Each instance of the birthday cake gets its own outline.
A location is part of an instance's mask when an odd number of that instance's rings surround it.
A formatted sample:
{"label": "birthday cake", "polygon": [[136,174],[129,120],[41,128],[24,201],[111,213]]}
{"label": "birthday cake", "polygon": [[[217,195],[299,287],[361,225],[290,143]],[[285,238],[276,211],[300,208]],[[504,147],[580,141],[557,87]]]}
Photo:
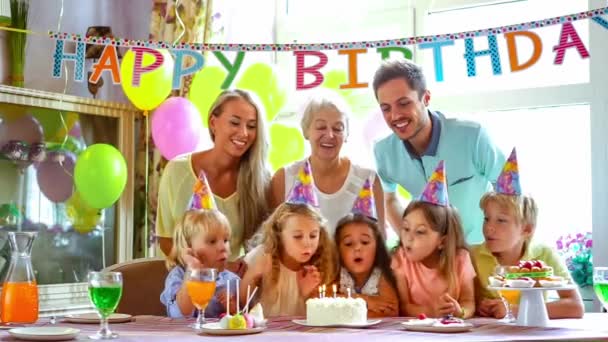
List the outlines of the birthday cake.
{"label": "birthday cake", "polygon": [[367,323],[367,304],[362,298],[328,297],[323,298],[313,298],[306,301],[306,319],[308,324],[313,325],[336,325],[363,324]]}

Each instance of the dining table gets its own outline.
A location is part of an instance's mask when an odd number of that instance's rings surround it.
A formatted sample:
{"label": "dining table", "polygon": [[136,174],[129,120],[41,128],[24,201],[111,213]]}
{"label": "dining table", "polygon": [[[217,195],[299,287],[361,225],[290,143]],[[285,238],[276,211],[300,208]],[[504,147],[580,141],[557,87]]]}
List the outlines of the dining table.
{"label": "dining table", "polygon": [[[293,321],[303,317],[278,317],[269,319],[264,330],[258,334],[230,336],[213,336],[204,334],[189,327],[194,319],[175,319],[157,316],[133,316],[129,322],[110,324],[111,329],[120,337],[112,341],[131,341],[135,342],[154,341],[218,341],[222,339],[230,341],[253,341],[328,342],[352,342],[374,340],[386,342],[395,341],[444,341],[449,338],[450,342],[465,341],[561,341],[589,341],[608,340],[608,313],[586,313],[582,319],[551,319],[546,327],[522,326],[501,323],[499,320],[487,318],[474,318],[466,321],[473,324],[471,331],[456,333],[417,332],[407,331],[401,323],[409,319],[404,317],[384,318],[378,324],[364,328],[345,328],[311,327],[297,324]],[[99,324],[82,324],[70,323],[63,319],[51,320],[43,318],[34,324],[27,326],[60,327],[67,327],[80,330],[75,340],[88,340],[99,328]],[[13,341],[18,340],[5,329],[0,331],[0,341]]]}

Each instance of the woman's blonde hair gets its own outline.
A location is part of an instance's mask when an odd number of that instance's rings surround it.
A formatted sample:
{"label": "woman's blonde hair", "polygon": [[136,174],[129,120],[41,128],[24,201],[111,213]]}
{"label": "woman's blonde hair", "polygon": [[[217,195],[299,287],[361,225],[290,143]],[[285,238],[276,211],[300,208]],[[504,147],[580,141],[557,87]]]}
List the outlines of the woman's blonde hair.
{"label": "woman's blonde hair", "polygon": [[524,242],[524,251],[527,249],[535,229],[537,222],[538,208],[536,203],[532,197],[524,195],[515,196],[503,194],[495,192],[488,192],[481,197],[479,204],[480,208],[485,212],[489,203],[495,203],[504,210],[510,213],[516,219],[517,223],[525,225],[530,225],[532,229],[531,235],[527,237]]}
{"label": "woman's blonde hair", "polygon": [[263,279],[268,279],[270,287],[276,284],[279,278],[280,266],[280,256],[284,246],[281,239],[281,233],[285,227],[285,222],[289,217],[297,215],[307,217],[317,222],[319,226],[319,241],[317,249],[311,257],[307,265],[312,265],[316,267],[321,274],[322,284],[329,284],[335,279],[336,275],[337,252],[333,242],[328,233],[326,220],[320,215],[318,211],[311,206],[306,204],[300,204],[284,203],[275,209],[273,213],[264,223],[260,232],[260,239],[265,253],[271,256],[271,273]]}
{"label": "woman's blonde hair", "polygon": [[349,129],[349,124],[350,110],[346,102],[338,95],[329,90],[326,91],[317,91],[317,94],[309,99],[303,111],[302,118],[300,123],[303,136],[308,140],[308,130],[313,120],[315,114],[323,110],[334,110],[343,115],[345,122],[344,140],[348,137]]}
{"label": "woman's blonde hair", "polygon": [[215,231],[224,231],[228,233],[228,238],[230,237],[231,231],[228,219],[219,211],[215,209],[192,209],[185,212],[180,220],[176,225],[173,235],[173,246],[171,252],[167,258],[166,263],[168,269],[178,266],[185,268],[185,264],[182,258],[182,255],[186,249],[191,248],[192,241],[198,234],[206,234]]}
{"label": "woman's blonde hair", "polygon": [[[256,132],[256,138],[253,144],[240,159],[237,183],[238,201],[238,206],[244,233],[239,243],[249,240],[266,217],[268,212],[267,196],[271,175],[269,170],[267,158],[269,146],[265,122],[265,113],[259,101],[254,94],[243,90],[236,89],[223,91],[212,105],[209,113],[208,122],[213,116],[220,117],[225,103],[239,99],[245,100],[255,108],[257,117]],[[211,140],[215,141],[215,135],[208,124]]]}
{"label": "woman's blonde hair", "polygon": [[411,201],[403,214],[403,218],[413,211],[420,210],[429,224],[431,228],[445,238],[442,250],[440,250],[439,265],[440,274],[448,281],[448,292],[456,298],[459,296],[460,286],[458,282],[457,265],[457,254],[462,250],[468,251],[465,241],[460,217],[456,209],[451,206],[441,206],[421,201]]}

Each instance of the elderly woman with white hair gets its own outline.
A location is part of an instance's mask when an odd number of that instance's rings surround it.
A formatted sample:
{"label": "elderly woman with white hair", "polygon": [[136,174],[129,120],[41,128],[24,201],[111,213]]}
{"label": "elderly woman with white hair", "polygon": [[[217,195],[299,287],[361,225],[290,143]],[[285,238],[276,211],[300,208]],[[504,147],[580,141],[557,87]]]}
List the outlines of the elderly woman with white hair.
{"label": "elderly woman with white hair", "polygon": [[383,192],[379,179],[375,171],[352,163],[347,156],[341,156],[341,150],[348,137],[349,131],[349,114],[347,105],[340,97],[324,94],[311,99],[305,107],[301,121],[302,134],[310,143],[311,155],[305,159],[298,161],[280,169],[272,176],[271,185],[270,207],[275,208],[284,201],[292,187],[299,171],[306,161],[310,162],[314,184],[314,189],[318,198],[321,213],[328,221],[329,233],[333,237],[337,222],[351,211],[356,198],[367,179],[373,182],[372,190],[374,195],[377,217],[382,232],[384,233],[384,215]]}

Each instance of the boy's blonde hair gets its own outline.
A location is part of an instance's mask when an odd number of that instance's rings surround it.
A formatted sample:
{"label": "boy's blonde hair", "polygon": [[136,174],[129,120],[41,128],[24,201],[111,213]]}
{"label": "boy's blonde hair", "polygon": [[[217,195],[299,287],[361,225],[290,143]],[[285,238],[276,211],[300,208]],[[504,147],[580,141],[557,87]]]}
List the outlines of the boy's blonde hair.
{"label": "boy's blonde hair", "polygon": [[182,255],[186,249],[191,248],[191,243],[193,238],[202,233],[206,234],[213,231],[227,231],[229,239],[230,238],[231,230],[228,219],[219,211],[215,209],[192,209],[186,211],[174,229],[173,242],[173,246],[171,252],[167,258],[166,264],[168,269],[178,266],[185,268],[185,264],[182,258]]}
{"label": "boy's blonde hair", "polygon": [[440,234],[441,237],[445,237],[443,248],[440,252],[439,263],[439,268],[440,274],[448,281],[448,294],[455,296],[459,296],[458,274],[455,273],[458,252],[462,250],[468,250],[465,240],[460,217],[456,209],[451,206],[441,206],[421,201],[412,201],[404,211],[403,218],[415,210],[420,210],[428,223],[430,224],[430,228]]}
{"label": "boy's blonde hair", "polygon": [[271,273],[263,278],[269,280],[268,284],[272,287],[279,280],[280,262],[280,254],[283,247],[281,236],[286,221],[289,217],[297,215],[310,218],[317,222],[319,226],[319,241],[317,249],[311,257],[307,265],[312,265],[316,267],[321,274],[321,278],[322,284],[329,284],[335,279],[336,271],[337,253],[333,242],[327,232],[327,224],[325,219],[320,215],[318,211],[311,206],[306,204],[300,204],[284,203],[277,207],[271,216],[263,223],[259,239],[264,248],[264,252],[270,255],[272,262]]}
{"label": "boy's blonde hair", "polygon": [[516,221],[520,224],[526,225],[530,225],[532,229],[532,234],[524,241],[524,250],[526,250],[534,232],[537,222],[538,208],[533,198],[525,195],[516,196],[503,194],[495,192],[488,192],[481,197],[479,204],[480,208],[485,212],[489,203],[495,203],[515,217]]}

